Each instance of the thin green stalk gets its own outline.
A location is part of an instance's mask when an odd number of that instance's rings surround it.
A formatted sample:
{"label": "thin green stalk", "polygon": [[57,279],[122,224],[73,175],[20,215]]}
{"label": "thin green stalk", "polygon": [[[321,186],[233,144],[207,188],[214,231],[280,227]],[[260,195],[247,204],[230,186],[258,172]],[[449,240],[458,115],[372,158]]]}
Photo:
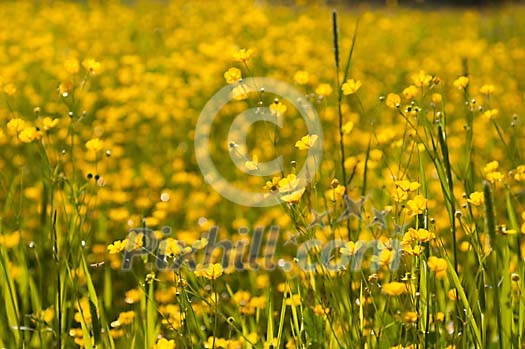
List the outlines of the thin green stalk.
{"label": "thin green stalk", "polygon": [[[489,256],[487,269],[489,272],[489,278],[491,281],[491,285],[494,292],[493,307],[495,307],[498,337],[498,345],[500,349],[504,349],[504,340],[503,331],[502,314],[500,304],[500,299],[501,295],[499,283],[499,274],[497,256],[496,254],[501,251],[492,251]],[[498,245],[496,233],[496,229],[494,205],[490,183],[484,182],[483,188],[485,203],[485,214],[486,226],[491,242],[494,246]]]}
{"label": "thin green stalk", "polygon": [[336,71],[336,86],[338,90],[338,108],[339,142],[341,167],[343,183],[346,187],[347,183],[346,178],[347,178],[345,166],[344,162],[345,162],[344,136],[343,127],[343,118],[341,105],[342,101],[342,96],[341,85],[339,75],[339,43],[338,30],[337,13],[335,10],[332,15],[333,42],[334,50],[334,56]]}
{"label": "thin green stalk", "polygon": [[57,212],[55,208],[53,215],[52,224],[53,252],[56,270],[57,302],[57,319],[58,323],[57,336],[57,347],[60,349],[62,348],[62,303],[62,286],[60,266],[60,261],[59,252],[57,231],[56,227],[57,221]]}
{"label": "thin green stalk", "polygon": [[340,78],[339,39],[337,13],[338,12],[334,11],[332,17],[333,40],[334,52],[334,58],[336,69],[336,84],[338,96],[338,108],[339,134],[340,162],[343,182],[345,186],[348,185],[346,170],[344,165],[345,161],[344,136],[343,127],[342,102],[343,95],[341,87],[342,87],[342,82],[346,81],[351,62],[352,56],[354,51],[357,35],[358,24],[356,21],[351,47],[349,52],[344,70],[343,79],[341,83]]}
{"label": "thin green stalk", "polygon": [[449,159],[449,152],[445,133],[441,125],[438,125],[438,138],[442,154],[444,167],[445,167],[446,176],[449,192],[449,197],[445,199],[447,199],[448,203],[450,220],[452,236],[452,242],[454,262],[454,269],[457,274],[458,271],[457,248],[457,241],[455,222],[456,224],[455,207],[455,201],[453,195],[453,187],[454,189],[451,166]]}

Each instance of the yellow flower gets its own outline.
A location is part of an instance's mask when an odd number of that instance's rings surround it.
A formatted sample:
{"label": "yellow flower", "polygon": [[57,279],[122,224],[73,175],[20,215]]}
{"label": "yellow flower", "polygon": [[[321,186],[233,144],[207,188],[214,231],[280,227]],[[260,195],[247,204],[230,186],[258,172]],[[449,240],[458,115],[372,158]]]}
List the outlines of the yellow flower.
{"label": "yellow flower", "polygon": [[442,95],[439,93],[433,93],[431,97],[432,102],[437,105],[442,103]]}
{"label": "yellow flower", "polygon": [[53,308],[51,307],[48,308],[43,310],[37,316],[43,321],[48,324],[51,324],[51,322],[54,318],[55,316],[55,312]]}
{"label": "yellow flower", "polygon": [[404,321],[408,323],[413,323],[417,321],[418,317],[418,313],[413,311],[408,311],[410,312],[405,312],[403,316]]}
{"label": "yellow flower", "polygon": [[233,99],[240,101],[240,100],[244,100],[248,98],[248,93],[247,95],[245,88],[242,86],[241,85],[234,87],[232,90],[232,95]]}
{"label": "yellow flower", "polygon": [[311,148],[316,142],[318,138],[318,136],[314,134],[315,135],[307,135],[302,137],[301,140],[297,141],[295,145],[295,147],[299,149],[300,150],[307,150]]}
{"label": "yellow flower", "polygon": [[260,274],[262,275],[258,275],[255,280],[255,284],[257,288],[262,289],[269,287],[270,283],[270,282],[269,278],[267,274]]}
{"label": "yellow flower", "polygon": [[79,63],[77,59],[75,58],[69,58],[64,61],[64,67],[67,73],[72,74],[74,74],[78,72],[79,70]]}
{"label": "yellow flower", "polygon": [[224,73],[224,77],[227,83],[230,84],[236,83],[240,80],[242,79],[242,73],[240,69],[233,67],[231,68],[230,68]]}
{"label": "yellow flower", "polygon": [[493,94],[495,90],[495,86],[491,84],[484,84],[480,89],[480,93],[487,95],[489,95]]}
{"label": "yellow flower", "polygon": [[279,190],[281,194],[281,199],[286,202],[291,203],[295,203],[299,201],[305,191],[305,187],[300,187],[300,181],[295,174],[290,174],[285,178],[281,179],[278,184]]}
{"label": "yellow flower", "polygon": [[255,309],[260,308],[264,308],[266,304],[266,300],[265,296],[261,296],[257,297],[252,297],[250,300],[249,306]]}
{"label": "yellow flower", "polygon": [[74,85],[72,81],[68,80],[61,82],[58,88],[59,94],[64,97],[66,97],[73,91],[74,87]]}
{"label": "yellow flower", "polygon": [[425,229],[419,229],[409,228],[408,232],[407,232],[413,240],[416,240],[420,242],[428,242],[434,239],[435,237],[434,233],[431,232]]}
{"label": "yellow flower", "polygon": [[176,256],[182,254],[184,251],[183,246],[180,245],[178,241],[172,238],[168,238],[164,240],[159,244],[159,251],[160,251],[162,255],[171,256]]}
{"label": "yellow flower", "polygon": [[363,242],[359,241],[358,241],[354,243],[353,241],[350,241],[346,242],[345,246],[340,248],[340,250],[339,250],[342,255],[352,256],[363,246]]}
{"label": "yellow flower", "polygon": [[295,189],[295,188],[299,186],[299,180],[296,175],[292,174],[290,174],[285,178],[281,179],[279,182],[279,192],[284,193],[288,192]]}
{"label": "yellow flower", "polygon": [[396,256],[396,252],[391,249],[385,248],[380,252],[379,256],[374,255],[372,258],[372,261],[378,263],[382,267],[388,268],[389,267]]}
{"label": "yellow flower", "polygon": [[16,231],[11,234],[5,235],[4,236],[0,235],[0,245],[3,245],[6,249],[12,248],[18,245],[20,240],[20,236],[21,236],[19,231]]}
{"label": "yellow flower", "polygon": [[479,206],[483,204],[484,202],[484,194],[481,192],[474,192],[470,194],[468,199],[467,200],[469,203],[475,206]]}
{"label": "yellow flower", "polygon": [[107,247],[107,249],[109,252],[109,254],[116,254],[121,252],[126,248],[127,242],[122,240],[118,240],[116,241],[115,241]]}
{"label": "yellow flower", "polygon": [[77,311],[74,316],[74,320],[79,323],[82,322],[82,318],[83,316],[84,320],[87,324],[91,324],[92,322],[92,318],[93,314],[91,313],[89,301],[87,298],[83,297],[79,302],[75,302],[75,307]]}
{"label": "yellow flower", "polygon": [[283,200],[285,202],[293,204],[299,202],[299,201],[304,193],[305,191],[305,187],[298,189],[287,194],[281,194],[281,200]]}
{"label": "yellow flower", "polygon": [[250,60],[252,57],[254,53],[254,50],[252,49],[247,49],[243,48],[233,54],[233,58],[238,61],[244,63]]}
{"label": "yellow flower", "polygon": [[258,166],[258,158],[255,154],[252,158],[252,160],[249,160],[245,162],[245,167],[250,171],[255,171],[259,169]]}
{"label": "yellow flower", "polygon": [[238,339],[242,342],[240,343],[244,343],[247,341],[248,341],[252,343],[257,343],[259,338],[257,334],[258,333],[252,332],[243,337],[242,337]]}
{"label": "yellow flower", "polygon": [[504,176],[501,172],[497,171],[496,171],[485,174],[485,177],[490,183],[494,183],[503,181],[504,177]]}
{"label": "yellow flower", "polygon": [[162,338],[157,341],[157,342],[153,347],[152,349],[175,349],[175,344],[174,340],[167,340],[166,338]]}
{"label": "yellow flower", "polygon": [[140,301],[142,295],[142,291],[138,288],[137,288],[129,290],[125,293],[125,297],[124,301],[128,304],[132,304],[136,303]]}
{"label": "yellow flower", "polygon": [[287,304],[285,305],[295,306],[299,306],[301,303],[301,296],[297,294],[295,294],[290,297],[287,298],[285,302]]}
{"label": "yellow flower", "polygon": [[94,75],[100,70],[101,64],[95,60],[93,59],[84,59],[82,63],[83,67],[87,70],[90,75]]}
{"label": "yellow flower", "polygon": [[429,269],[436,273],[436,278],[441,279],[443,279],[447,277],[447,273],[448,265],[446,260],[442,258],[434,257],[436,256],[430,256],[427,262]]}
{"label": "yellow flower", "polygon": [[420,70],[417,74],[412,75],[412,79],[415,85],[420,87],[424,87],[428,86],[431,82],[432,80],[432,76],[428,74],[427,75],[424,71]]}
{"label": "yellow flower", "polygon": [[344,134],[350,134],[353,129],[354,125],[354,123],[350,121],[348,121],[343,125],[342,130]]}
{"label": "yellow flower", "polygon": [[465,76],[459,76],[453,83],[454,87],[461,90],[465,89],[468,85],[469,81],[469,78]]}
{"label": "yellow flower", "polygon": [[103,147],[104,145],[103,141],[98,138],[93,138],[86,142],[85,147],[89,150],[96,152],[100,151]]}
{"label": "yellow flower", "polygon": [[403,252],[411,256],[420,256],[423,251],[424,248],[420,245],[417,245],[413,247],[409,245],[405,244],[404,243],[402,248]]}
{"label": "yellow flower", "polygon": [[453,289],[451,289],[447,292],[447,296],[450,300],[454,301],[457,300],[458,294],[457,296],[457,291],[454,287]]}
{"label": "yellow flower", "polygon": [[348,95],[356,93],[362,85],[361,81],[352,79],[348,79],[342,86],[342,90],[344,95]]}
{"label": "yellow flower", "polygon": [[269,106],[270,112],[271,110],[272,115],[281,116],[285,113],[287,109],[286,105],[281,102],[277,100],[276,100]]}
{"label": "yellow flower", "polygon": [[406,206],[408,215],[413,216],[424,213],[425,209],[426,209],[427,201],[423,196],[419,195],[416,195],[413,200],[408,201]]}
{"label": "yellow flower", "polygon": [[324,316],[330,312],[330,308],[326,307],[321,306],[323,305],[317,304],[313,307],[313,311],[316,315],[320,316]]}
{"label": "yellow flower", "polygon": [[18,118],[12,118],[7,124],[7,129],[10,131],[18,133],[25,129],[27,126],[27,124],[25,120]]}
{"label": "yellow flower", "polygon": [[405,201],[408,197],[408,193],[400,188],[398,187],[396,187],[391,193],[391,197],[393,201],[398,202],[400,202]]}
{"label": "yellow flower", "polygon": [[389,107],[393,109],[397,108],[400,106],[401,100],[400,96],[394,93],[389,93],[386,98],[385,104]]}
{"label": "yellow flower", "polygon": [[291,292],[291,288],[289,283],[279,283],[277,286],[277,290],[282,293],[287,292]]}
{"label": "yellow flower", "polygon": [[208,243],[208,240],[205,238],[201,238],[201,239],[194,241],[192,245],[192,248],[196,250],[200,250],[206,247]]}
{"label": "yellow flower", "polygon": [[463,241],[459,246],[459,250],[463,252],[467,252],[471,250],[471,244],[467,241]]}
{"label": "yellow flower", "polygon": [[142,248],[144,243],[144,234],[140,232],[140,234],[134,231],[130,233],[129,232],[127,239],[124,241],[126,241],[125,250],[129,252]]}
{"label": "yellow flower", "polygon": [[219,263],[214,263],[216,264],[211,264],[206,268],[197,269],[194,273],[198,276],[204,277],[210,280],[215,280],[217,279],[223,274],[224,270],[221,264]]}
{"label": "yellow flower", "polygon": [[276,176],[272,178],[272,181],[267,181],[264,187],[263,188],[271,192],[274,192],[278,190],[279,188],[279,183],[282,177]]}
{"label": "yellow flower", "polygon": [[125,331],[123,329],[115,328],[109,330],[109,333],[112,338],[118,338],[122,337],[125,333]]}
{"label": "yellow flower", "polygon": [[486,120],[492,120],[496,118],[499,114],[499,110],[497,109],[490,109],[483,112],[482,117]]}
{"label": "yellow flower", "polygon": [[341,185],[338,185],[334,188],[332,188],[328,190],[328,194],[331,201],[337,201],[342,199],[346,190],[346,188],[345,187]]}
{"label": "yellow flower", "polygon": [[410,85],[402,91],[403,97],[406,99],[411,99],[415,98],[418,94],[419,93],[419,89],[415,86],[414,85]]}
{"label": "yellow flower", "polygon": [[497,161],[493,161],[488,163],[484,166],[483,171],[484,174],[498,170],[499,166],[499,162]]}
{"label": "yellow flower", "polygon": [[411,182],[407,180],[399,180],[401,181],[396,181],[394,182],[395,186],[406,192],[412,192],[417,190],[418,188],[419,190],[420,184],[417,182]]}
{"label": "yellow flower", "polygon": [[403,294],[407,292],[407,287],[408,287],[406,283],[398,282],[394,281],[394,282],[387,283],[382,285],[382,293],[391,296],[398,296]]}
{"label": "yellow flower", "polygon": [[319,84],[315,90],[315,93],[320,96],[325,97],[329,96],[333,91],[332,87],[328,84],[324,83],[320,84]]}
{"label": "yellow flower", "polygon": [[297,71],[294,75],[294,80],[296,83],[300,85],[304,85],[308,83],[310,79],[309,73],[305,71]]}
{"label": "yellow flower", "polygon": [[519,182],[524,181],[525,181],[525,165],[519,165],[515,170],[513,174],[515,180]]}
{"label": "yellow flower", "polygon": [[204,343],[204,348],[208,349],[217,348],[229,348],[230,342],[231,341],[224,338],[220,338],[211,336],[209,338],[208,336],[208,341]]}
{"label": "yellow flower", "polygon": [[28,127],[24,129],[19,133],[18,138],[24,143],[29,143],[35,140],[37,140],[41,138],[41,134],[37,128],[33,127]]}
{"label": "yellow flower", "polygon": [[249,301],[251,297],[251,293],[247,291],[239,290],[241,291],[237,291],[232,297],[232,300],[235,304],[240,305],[247,304]]}
{"label": "yellow flower", "polygon": [[42,125],[44,130],[49,130],[53,128],[58,124],[59,120],[58,118],[53,119],[50,117],[44,117],[42,120]]}
{"label": "yellow flower", "polygon": [[16,93],[16,86],[10,83],[9,83],[5,85],[3,90],[7,95],[12,96]]}
{"label": "yellow flower", "polygon": [[132,323],[135,317],[135,312],[133,311],[126,311],[128,312],[124,312],[120,313],[117,320],[111,323],[111,327],[118,327],[128,325]]}

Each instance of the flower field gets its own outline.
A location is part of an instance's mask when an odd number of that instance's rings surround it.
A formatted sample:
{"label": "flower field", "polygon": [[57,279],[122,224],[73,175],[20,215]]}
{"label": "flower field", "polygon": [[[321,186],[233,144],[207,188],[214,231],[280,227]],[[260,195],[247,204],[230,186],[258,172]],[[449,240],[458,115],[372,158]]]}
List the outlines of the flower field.
{"label": "flower field", "polygon": [[0,106],[0,348],[139,348],[143,349],[208,348],[525,348],[525,147],[525,8],[518,4],[498,7],[398,7],[393,0],[382,6],[302,2],[239,2],[138,1],[0,2]]}

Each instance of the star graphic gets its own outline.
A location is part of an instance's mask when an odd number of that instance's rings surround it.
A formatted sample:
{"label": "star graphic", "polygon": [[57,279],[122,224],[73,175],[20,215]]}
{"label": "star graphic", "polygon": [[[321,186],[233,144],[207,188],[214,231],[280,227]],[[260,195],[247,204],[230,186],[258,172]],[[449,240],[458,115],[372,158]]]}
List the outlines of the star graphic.
{"label": "star graphic", "polygon": [[400,236],[402,237],[405,232],[407,227],[408,227],[408,224],[401,224],[403,225],[394,224],[394,236]]}
{"label": "star graphic", "polygon": [[292,244],[296,246],[298,245],[297,239],[300,235],[299,231],[294,234],[288,232],[288,239],[284,242],[283,246],[287,246],[288,244]]}
{"label": "star graphic", "polygon": [[307,229],[310,229],[315,226],[318,225],[322,228],[324,228],[325,227],[324,218],[325,217],[329,214],[330,211],[325,211],[321,213],[319,213],[316,211],[312,209],[311,208],[311,212],[313,216],[313,217],[312,221],[308,224]]}
{"label": "star graphic", "polygon": [[378,225],[383,228],[387,228],[386,216],[391,212],[388,210],[377,210],[374,206],[373,209],[373,216],[374,216],[371,224],[369,225]]}
{"label": "star graphic", "polygon": [[360,220],[362,220],[362,210],[363,204],[365,200],[363,197],[357,201],[355,201],[350,198],[349,198],[347,194],[345,194],[343,198],[345,202],[346,208],[342,215],[338,218],[337,222],[347,219],[352,215],[356,217]]}

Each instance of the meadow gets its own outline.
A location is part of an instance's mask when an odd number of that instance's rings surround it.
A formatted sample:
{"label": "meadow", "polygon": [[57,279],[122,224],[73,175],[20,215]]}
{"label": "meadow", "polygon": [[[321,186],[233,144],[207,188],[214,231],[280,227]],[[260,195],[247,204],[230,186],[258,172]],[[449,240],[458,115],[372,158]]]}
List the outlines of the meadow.
{"label": "meadow", "polygon": [[[144,349],[209,348],[525,348],[525,297],[522,293],[525,274],[525,164],[524,155],[525,7],[518,5],[478,8],[416,8],[360,4],[355,6],[297,1],[293,4],[242,1],[188,2],[175,0],[167,2],[0,2],[0,189],[0,348],[139,348]],[[243,192],[254,192],[278,204],[259,207],[220,193],[226,182]],[[218,91],[226,91],[224,104],[204,131],[198,122]],[[216,184],[198,158],[207,152],[223,182]],[[266,163],[281,155],[282,164],[275,173],[262,175]],[[318,122],[313,133],[300,108],[305,105]],[[248,109],[260,120],[252,123],[236,118]],[[284,84],[294,101],[261,77]]]}

